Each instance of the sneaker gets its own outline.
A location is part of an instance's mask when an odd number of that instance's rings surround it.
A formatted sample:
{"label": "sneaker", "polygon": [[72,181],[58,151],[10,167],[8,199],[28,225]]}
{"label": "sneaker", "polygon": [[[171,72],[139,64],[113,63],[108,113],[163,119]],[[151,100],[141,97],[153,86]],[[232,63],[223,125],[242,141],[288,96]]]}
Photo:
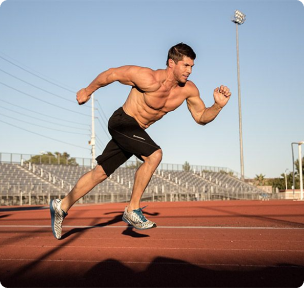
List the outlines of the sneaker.
{"label": "sneaker", "polygon": [[152,228],[156,227],[156,223],[146,219],[142,212],[142,211],[144,207],[142,208],[137,209],[130,212],[127,211],[127,207],[126,206],[122,219],[123,221],[131,225],[135,228],[141,230],[149,229]]}
{"label": "sneaker", "polygon": [[65,212],[60,208],[61,204],[61,200],[59,199],[54,199],[56,200],[51,200],[50,205],[51,220],[52,230],[54,235],[56,239],[60,239],[61,238],[62,228],[62,223],[64,219],[64,218],[69,214]]}

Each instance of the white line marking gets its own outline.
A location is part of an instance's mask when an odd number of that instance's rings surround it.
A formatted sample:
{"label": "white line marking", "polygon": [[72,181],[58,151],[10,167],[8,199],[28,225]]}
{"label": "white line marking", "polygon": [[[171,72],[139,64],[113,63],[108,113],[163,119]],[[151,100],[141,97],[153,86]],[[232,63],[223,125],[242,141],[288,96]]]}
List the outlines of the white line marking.
{"label": "white line marking", "polygon": [[[230,248],[232,249],[227,248],[195,247],[186,247],[188,248],[182,247],[148,247],[144,246],[144,247],[139,246],[133,247],[135,246],[105,246],[101,247],[101,246],[79,245],[64,245],[65,249],[69,248],[73,249],[77,248],[94,249],[98,248],[99,249],[107,249],[105,250],[112,249],[117,250],[122,249],[122,250],[126,249],[130,249],[132,250],[137,249],[138,252],[140,249],[149,250],[192,250],[199,251],[197,250],[206,251],[217,251],[215,252],[222,251],[234,251],[265,252],[275,252],[298,253],[304,253],[304,250],[293,250],[287,249],[289,250],[276,249],[270,250],[272,249],[238,249]],[[22,248],[20,247],[29,248],[57,248],[60,246],[52,245],[42,245],[44,246],[36,245],[11,245],[7,244],[9,245],[0,245],[0,247],[17,247]]]}
{"label": "white line marking", "polygon": [[[245,227],[223,226],[157,226],[158,229],[226,229],[247,230],[304,230],[304,226],[303,228],[299,227]],[[91,226],[69,225],[64,225],[63,228],[118,228],[120,229],[123,228],[133,228],[130,226]],[[0,228],[51,228],[51,225],[0,225]]]}

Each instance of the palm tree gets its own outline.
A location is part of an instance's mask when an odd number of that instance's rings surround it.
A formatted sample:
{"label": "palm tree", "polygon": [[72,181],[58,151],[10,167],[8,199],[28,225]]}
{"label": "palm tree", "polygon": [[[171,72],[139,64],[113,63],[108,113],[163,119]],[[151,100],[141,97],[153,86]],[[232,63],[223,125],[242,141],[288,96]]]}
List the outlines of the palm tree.
{"label": "palm tree", "polygon": [[[300,169],[298,168],[300,168],[299,165],[299,159],[297,159],[294,164],[295,164],[297,173],[299,174]],[[304,156],[302,159],[302,171],[304,177]]]}
{"label": "palm tree", "polygon": [[261,174],[257,175],[257,173],[255,178],[254,178],[258,183],[259,186],[263,186],[264,184],[265,179],[265,175]]}

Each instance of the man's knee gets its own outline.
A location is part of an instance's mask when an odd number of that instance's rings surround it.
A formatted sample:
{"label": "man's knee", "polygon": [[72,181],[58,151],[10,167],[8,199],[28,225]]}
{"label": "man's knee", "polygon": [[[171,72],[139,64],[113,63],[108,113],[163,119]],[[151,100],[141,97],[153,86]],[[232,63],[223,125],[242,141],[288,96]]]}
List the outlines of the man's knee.
{"label": "man's knee", "polygon": [[154,156],[156,161],[159,163],[163,160],[162,159],[163,154],[162,149],[159,149],[152,154],[154,154],[155,152],[155,156]]}
{"label": "man's knee", "polygon": [[103,181],[108,177],[105,172],[102,166],[100,165],[98,165],[92,170],[93,174],[92,172],[92,177],[95,182],[101,182]]}
{"label": "man's knee", "polygon": [[163,154],[161,149],[158,149],[149,156],[144,158],[145,162],[148,161],[149,161],[154,164],[158,165],[161,161],[162,160],[162,156]]}

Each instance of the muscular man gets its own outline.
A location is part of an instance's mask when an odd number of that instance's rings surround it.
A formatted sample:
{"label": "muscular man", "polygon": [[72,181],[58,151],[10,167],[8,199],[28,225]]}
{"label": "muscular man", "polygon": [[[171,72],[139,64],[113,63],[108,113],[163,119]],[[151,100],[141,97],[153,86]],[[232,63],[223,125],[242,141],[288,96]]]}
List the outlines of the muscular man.
{"label": "muscular man", "polygon": [[109,120],[108,127],[112,138],[101,155],[96,158],[98,165],[92,170],[81,177],[71,191],[62,201],[58,199],[51,201],[50,205],[53,233],[57,239],[61,239],[62,223],[72,205],[113,173],[116,169],[133,155],[144,161],[136,173],[130,201],[123,214],[123,220],[138,229],[147,229],[156,227],[155,223],[145,218],[140,207],[140,201],[143,193],[162,158],[162,150],[149,136],[145,130],[155,122],[159,120],[166,114],[176,109],[186,100],[191,115],[198,124],[204,125],[214,120],[221,110],[227,103],[231,95],[229,89],[222,85],[214,90],[214,103],[211,107],[207,108],[201,98],[198,90],[194,83],[188,80],[193,68],[196,55],[190,46],[180,43],[169,49],[166,69],[154,70],[136,66],[124,66],[107,70],[98,75],[87,88],[81,89],[77,94],[77,100],[80,105],[86,103],[90,98],[92,93],[98,89],[116,81],[131,86],[131,90],[126,101],[122,107],[115,111]]}

